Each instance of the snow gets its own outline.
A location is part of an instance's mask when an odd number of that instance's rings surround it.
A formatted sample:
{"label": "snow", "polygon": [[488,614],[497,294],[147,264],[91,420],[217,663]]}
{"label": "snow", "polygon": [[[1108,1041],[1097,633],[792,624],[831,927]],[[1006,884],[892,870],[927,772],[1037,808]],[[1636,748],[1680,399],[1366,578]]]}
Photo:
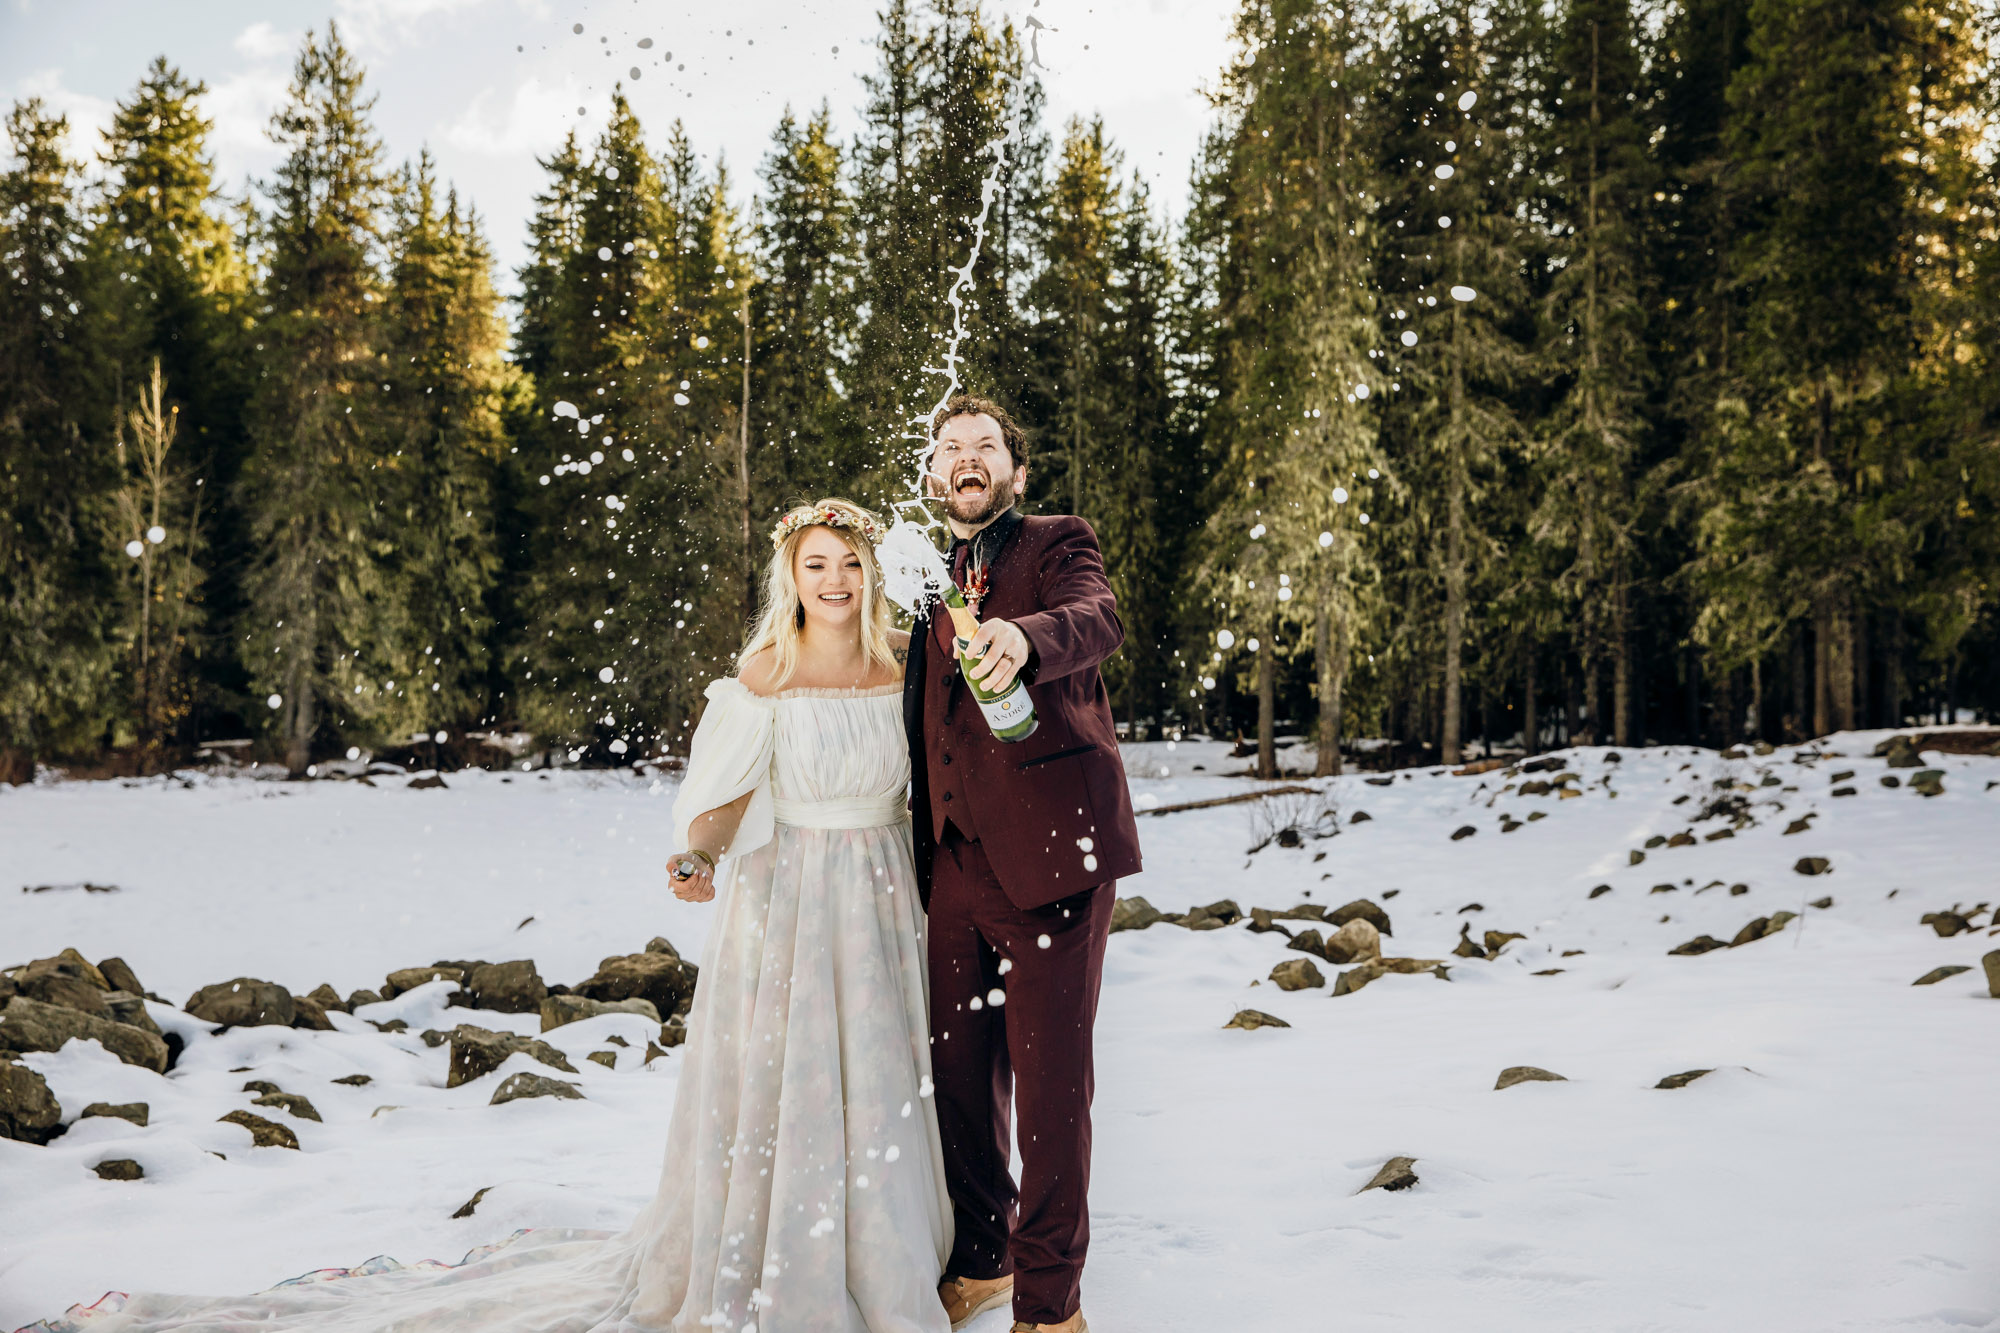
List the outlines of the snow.
{"label": "snow", "polygon": [[[1944,795],[1881,787],[1876,732],[1858,734],[1736,762],[1686,747],[1561,752],[1585,795],[1521,797],[1501,771],[1459,778],[1435,769],[1314,781],[1336,810],[1335,835],[1248,853],[1271,829],[1255,803],[1140,818],[1150,869],[1120,887],[1172,912],[1228,896],[1247,908],[1374,899],[1393,917],[1387,952],[1449,961],[1450,979],[1392,974],[1340,999],[1262,981],[1288,953],[1282,935],[1160,926],[1111,938],[1099,1024],[1092,1246],[1084,1303],[1094,1329],[1956,1329],[2000,1327],[2000,1154],[1993,1149],[1999,1014],[1979,967],[1989,930],[1938,939],[1921,913],[2000,897],[2000,759],[1932,754]],[[31,1057],[72,1118],[90,1101],[151,1103],[149,1127],[96,1117],[43,1149],[1,1140],[0,1328],[51,1316],[111,1289],[240,1291],[378,1255],[451,1260],[526,1226],[622,1227],[652,1191],[680,1056],[641,1064],[649,1023],[612,1014],[543,1034],[568,1054],[587,1101],[486,1102],[527,1056],[458,1089],[444,1088],[447,1053],[417,1035],[461,1020],[532,1034],[536,1018],[444,1008],[440,981],[363,1012],[409,1023],[401,1035],[337,1014],[335,1033],[247,1028],[218,1036],[164,1004],[150,1010],[190,1044],[167,1079],[119,1063],[92,1043]],[[547,979],[573,982],[658,933],[696,955],[713,908],[673,901],[662,878],[673,786],[623,775],[466,773],[441,790],[221,777],[41,785],[0,791],[0,964],[75,947],[94,960],[116,953],[170,1001],[237,974],[346,991],[435,958],[534,958]],[[1135,801],[1155,808],[1255,789],[1220,742],[1128,745]],[[1781,783],[1745,792],[1758,822],[1727,839],[1627,856],[1650,836],[1682,832],[1721,779],[1758,784],[1767,772]],[[1669,947],[1783,909],[1801,914],[1778,936],[1699,956],[1667,956]],[[252,1149],[247,1132],[215,1117],[240,1107],[289,1124],[304,1150]],[[1492,961],[1450,957],[1461,924],[1526,934]],[[324,1124],[250,1104],[253,1077],[310,1097]],[[1356,1193],[1394,1155],[1416,1158],[1413,1189]],[[144,1182],[100,1182],[88,1167],[117,1156],[142,1162]],[[1492,1090],[1500,1069],[1522,1063],[1568,1077]],[[1243,1006],[1282,1016],[1291,1029],[1222,1030]],[[1942,963],[1974,969],[1927,988],[1909,983]],[[1678,1091],[1654,1088],[1662,1075],[1716,1070]],[[1833,798],[1831,774],[1851,769],[1856,796]],[[1831,874],[1795,874],[1802,856],[1828,857]],[[89,882],[118,892],[14,887]],[[489,1185],[473,1216],[450,1215]],[[616,1071],[583,1059],[609,1048]],[[1782,829],[1816,809],[1809,832]]]}

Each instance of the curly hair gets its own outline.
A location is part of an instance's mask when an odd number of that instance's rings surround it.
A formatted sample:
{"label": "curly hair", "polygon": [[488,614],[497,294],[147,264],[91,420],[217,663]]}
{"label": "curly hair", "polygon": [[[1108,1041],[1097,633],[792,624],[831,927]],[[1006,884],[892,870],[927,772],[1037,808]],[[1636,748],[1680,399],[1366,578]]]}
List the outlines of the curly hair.
{"label": "curly hair", "polygon": [[1029,440],[1024,430],[1003,408],[989,398],[968,394],[959,394],[951,397],[937,415],[932,425],[931,438],[934,444],[947,421],[960,416],[985,415],[993,419],[999,427],[1005,444],[1015,465],[1024,466],[1029,462]]}

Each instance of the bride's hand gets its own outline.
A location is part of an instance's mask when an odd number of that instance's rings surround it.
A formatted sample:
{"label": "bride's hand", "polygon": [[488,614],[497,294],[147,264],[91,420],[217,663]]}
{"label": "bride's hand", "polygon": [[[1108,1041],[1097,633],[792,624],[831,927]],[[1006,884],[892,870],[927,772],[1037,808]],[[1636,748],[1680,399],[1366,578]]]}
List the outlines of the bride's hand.
{"label": "bride's hand", "polygon": [[669,881],[676,898],[689,902],[711,902],[715,895],[712,868],[701,858],[690,852],[684,852],[671,857],[667,864]]}

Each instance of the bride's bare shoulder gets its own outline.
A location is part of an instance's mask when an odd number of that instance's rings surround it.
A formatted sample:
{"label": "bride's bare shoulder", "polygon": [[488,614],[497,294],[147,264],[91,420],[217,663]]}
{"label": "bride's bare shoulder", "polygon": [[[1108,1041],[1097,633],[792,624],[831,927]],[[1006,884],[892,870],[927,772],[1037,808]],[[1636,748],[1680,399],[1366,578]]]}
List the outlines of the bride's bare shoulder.
{"label": "bride's bare shoulder", "polygon": [[754,694],[767,696],[776,693],[776,654],[772,648],[767,647],[754,653],[741,664],[738,675],[739,681]]}

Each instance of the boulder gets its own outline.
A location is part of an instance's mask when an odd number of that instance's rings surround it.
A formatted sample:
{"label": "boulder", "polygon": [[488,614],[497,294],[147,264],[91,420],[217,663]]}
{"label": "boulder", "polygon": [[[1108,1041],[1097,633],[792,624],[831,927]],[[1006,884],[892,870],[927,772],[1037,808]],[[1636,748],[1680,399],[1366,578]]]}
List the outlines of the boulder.
{"label": "boulder", "polygon": [[1726,943],[1706,934],[1702,934],[1684,943],[1669,950],[1669,955],[1697,955],[1718,949],[1729,947]]}
{"label": "boulder", "polygon": [[574,994],[606,1002],[637,998],[650,1001],[660,1014],[687,1013],[691,1006],[698,975],[695,965],[666,954],[642,952],[630,955],[609,957],[602,960],[596,974],[573,987]]}
{"label": "boulder", "polygon": [[322,983],[303,998],[309,999],[319,1006],[322,1013],[347,1011],[351,1006],[328,984]]}
{"label": "boulder", "polygon": [[1538,1067],[1528,1066],[1512,1066],[1501,1070],[1493,1090],[1501,1090],[1526,1081],[1568,1081],[1565,1076]]}
{"label": "boulder", "polygon": [[218,1118],[218,1123],[233,1123],[245,1128],[253,1135],[253,1147],[280,1147],[298,1150],[299,1143],[295,1133],[287,1126],[239,1109]]}
{"label": "boulder", "polygon": [[1489,930],[1484,933],[1483,943],[1488,956],[1497,956],[1507,943],[1527,937],[1522,933]]}
{"label": "boulder", "polygon": [[456,1087],[493,1071],[515,1052],[523,1052],[540,1063],[571,1073],[577,1072],[561,1051],[541,1040],[460,1024],[450,1034],[450,1062],[447,1087]]}
{"label": "boulder", "polygon": [[1225,1025],[1225,1029],[1253,1030],[1264,1027],[1289,1028],[1289,1023],[1272,1015],[1252,1009],[1244,1009],[1237,1012],[1231,1020]]}
{"label": "boulder", "polygon": [[646,1045],[643,1058],[643,1065],[649,1067],[654,1060],[666,1056],[667,1050],[655,1042],[649,1040]]}
{"label": "boulder", "polygon": [[0,1137],[38,1145],[46,1144],[64,1132],[60,1106],[40,1073],[11,1060],[0,1060]]}
{"label": "boulder", "polygon": [[1472,825],[1465,825],[1455,829],[1449,838],[1453,841],[1458,841],[1475,835],[1477,831],[1476,827]]}
{"label": "boulder", "polygon": [[1323,956],[1333,963],[1340,964],[1365,961],[1381,957],[1381,936],[1375,924],[1366,918],[1358,916],[1349,920],[1325,942]]}
{"label": "boulder", "polygon": [[100,1179],[112,1181],[131,1181],[143,1179],[144,1175],[143,1167],[136,1161],[131,1159],[107,1159],[96,1164],[93,1169]]}
{"label": "boulder", "polygon": [[380,1003],[385,999],[380,993],[367,989],[356,989],[350,993],[345,1002],[345,1008],[350,1013],[364,1005]]}
{"label": "boulder", "polygon": [[429,967],[420,967],[399,969],[388,974],[381,992],[382,999],[392,999],[397,995],[438,979],[447,979],[461,984],[465,976],[463,970],[455,967],[433,965]]}
{"label": "boulder", "polygon": [[1636,866],[1644,862],[1646,858],[1646,853],[1638,849],[1630,849],[1628,852],[1628,864],[1632,866]]}
{"label": "boulder", "polygon": [[1161,921],[1164,916],[1141,895],[1128,898],[1120,898],[1115,901],[1109,929],[1113,933],[1128,930],[1143,930]]}
{"label": "boulder", "polygon": [[451,1216],[454,1220],[473,1216],[478,1204],[493,1187],[488,1185],[477,1190],[468,1201],[459,1207]]}
{"label": "boulder", "polygon": [[370,1085],[373,1081],[372,1076],[365,1073],[357,1073],[330,1080],[336,1084],[358,1087]]}
{"label": "boulder", "polygon": [[99,968],[89,962],[75,948],[66,948],[56,956],[34,960],[14,975],[24,993],[28,993],[28,984],[43,977],[55,975],[65,976],[88,983],[101,991],[108,991],[114,988]]}
{"label": "boulder", "polygon": [[291,1027],[308,1030],[330,1031],[334,1029],[323,1008],[317,1001],[309,996],[293,996],[294,1015]]}
{"label": "boulder", "polygon": [[644,952],[653,953],[662,953],[675,958],[681,957],[678,951],[665,936],[655,936],[645,945]]}
{"label": "boulder", "polygon": [[1888,768],[1922,768],[1921,748],[1917,739],[1908,735],[1897,734],[1877,745],[1874,752],[1875,756],[1886,758]]}
{"label": "boulder", "polygon": [[1910,787],[1926,798],[1938,796],[1944,794],[1944,785],[1945,771],[1938,769],[1924,769],[1911,776],[1909,783]]}
{"label": "boulder", "polygon": [[1608,884],[1601,884],[1592,888],[1586,896],[1590,899],[1594,899],[1612,891],[1612,886]]}
{"label": "boulder", "polygon": [[[1270,909],[1253,907],[1250,911],[1250,923],[1247,929],[1253,933],[1280,933],[1291,939],[1292,932],[1284,926],[1276,924],[1273,913]],[[1114,910],[1114,923],[1116,919]]]}
{"label": "boulder", "polygon": [[105,989],[71,975],[53,971],[46,971],[36,975],[23,977],[18,984],[18,993],[39,1001],[107,1019],[113,1018],[105,997],[110,993]]}
{"label": "boulder", "polygon": [[1291,991],[1325,986],[1325,977],[1308,957],[1282,961],[1274,967],[1269,978],[1283,990]]}
{"label": "boulder", "polygon": [[1452,951],[1455,956],[1471,958],[1483,958],[1487,956],[1483,947],[1471,939],[1469,932],[1469,923],[1461,923],[1461,937]]}
{"label": "boulder", "polygon": [[244,1092],[252,1092],[262,1095],[275,1094],[282,1091],[278,1085],[270,1081],[253,1079],[245,1082],[240,1089]]}
{"label": "boulder", "polygon": [[564,1025],[604,1013],[637,1013],[653,1022],[661,1021],[660,1013],[650,1000],[632,999],[616,1001],[599,1001],[576,995],[546,997],[539,1007],[541,1021],[540,1030],[545,1032]]}
{"label": "boulder", "polygon": [[[470,970],[465,980],[465,988],[470,993],[474,1007],[498,1012],[517,1013],[536,1013],[547,994],[547,987],[531,960],[515,960],[501,963],[484,964]],[[663,956],[677,959],[669,947]],[[648,954],[656,955],[649,945]]]}
{"label": "boulder", "polygon": [[1387,973],[1388,969],[1380,960],[1374,960],[1338,973],[1331,994],[1336,997],[1355,992]]}
{"label": "boulder", "polygon": [[1674,848],[1694,845],[1696,840],[1691,833],[1683,831],[1675,834],[1668,838],[1666,845],[1669,848]]}
{"label": "boulder", "polygon": [[1981,961],[1988,984],[1990,996],[2000,999],[2000,950],[1994,950],[1984,955]]}
{"label": "boulder", "polygon": [[1419,1179],[1413,1169],[1416,1158],[1398,1155],[1386,1162],[1363,1188],[1362,1192],[1379,1188],[1392,1191],[1405,1189],[1417,1183]]}
{"label": "boulder", "polygon": [[520,1099],[546,1097],[582,1100],[584,1096],[575,1084],[523,1071],[511,1075],[496,1088],[488,1105],[496,1105]]}
{"label": "boulder", "polygon": [[1685,1087],[1706,1074],[1714,1071],[1711,1069],[1695,1069],[1664,1077],[1655,1085],[1655,1089],[1676,1089]]}
{"label": "boulder", "polygon": [[114,1021],[158,1035],[163,1035],[160,1027],[146,1010],[145,996],[120,990],[106,993],[105,1000],[109,1017]]}
{"label": "boulder", "polygon": [[270,1025],[291,1026],[297,1012],[293,997],[286,988],[278,984],[240,976],[232,981],[203,987],[190,998],[184,1007],[189,1014],[223,1028]]}
{"label": "boulder", "polygon": [[1736,883],[1729,886],[1728,890],[1729,896],[1741,896],[1749,893],[1749,886],[1745,883]]}
{"label": "boulder", "polygon": [[111,957],[101,961],[97,966],[111,990],[122,991],[142,996],[146,991],[128,964],[121,957]]}
{"label": "boulder", "polygon": [[616,1052],[611,1050],[600,1050],[588,1054],[585,1058],[610,1069],[616,1070]]}
{"label": "boulder", "polygon": [[320,1122],[322,1118],[310,1101],[302,1095],[279,1092],[271,1092],[254,1098],[253,1105],[282,1109],[299,1118]]}
{"label": "boulder", "polygon": [[1378,905],[1368,899],[1357,899],[1327,913],[1324,919],[1331,925],[1342,927],[1357,919],[1367,920],[1383,936],[1393,936],[1389,915]]}
{"label": "boulder", "polygon": [[59,1006],[45,1004],[22,994],[9,1000],[6,1010],[0,1013],[0,1049],[19,1051],[58,1051],[70,1040],[96,1040],[121,1060],[163,1074],[168,1066],[168,1046],[162,1037],[131,1026]]}
{"label": "boulder", "polygon": [[1326,953],[1325,942],[1319,930],[1312,928],[1308,928],[1291,937],[1286,944],[1288,949],[1312,954],[1332,962]]}
{"label": "boulder", "polygon": [[1968,965],[1945,965],[1933,969],[1914,981],[1911,985],[1931,985],[1948,978],[1971,970]]}
{"label": "boulder", "polygon": [[1825,857],[1810,856],[1799,858],[1795,863],[1795,872],[1802,875],[1813,876],[1829,873],[1832,867],[1830,861]]}
{"label": "boulder", "polygon": [[139,1127],[145,1127],[149,1124],[150,1112],[149,1104],[144,1102],[117,1104],[98,1102],[87,1105],[80,1114],[79,1119],[102,1117],[123,1119]]}

